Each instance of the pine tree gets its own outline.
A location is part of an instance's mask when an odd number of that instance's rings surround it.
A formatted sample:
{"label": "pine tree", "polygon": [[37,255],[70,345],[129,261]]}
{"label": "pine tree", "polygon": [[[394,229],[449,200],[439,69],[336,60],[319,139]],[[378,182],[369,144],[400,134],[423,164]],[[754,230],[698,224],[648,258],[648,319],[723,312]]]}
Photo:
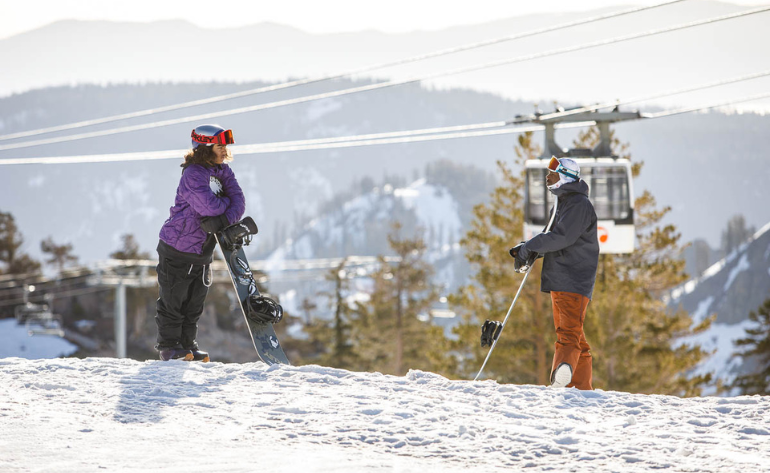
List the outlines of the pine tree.
{"label": "pine tree", "polygon": [[41,242],[41,252],[50,254],[50,258],[44,262],[56,267],[60,274],[68,264],[77,262],[78,258],[72,254],[73,246],[70,244],[57,245],[50,236]]}
{"label": "pine tree", "polygon": [[[333,290],[329,292],[323,292],[318,295],[326,297],[335,316],[330,321],[319,319],[308,320],[305,328],[310,336],[310,342],[320,354],[313,356],[308,360],[326,366],[354,370],[359,369],[359,359],[352,342],[350,318],[353,311],[346,300],[349,290],[349,273],[345,268],[347,261],[346,257],[340,263],[326,274],[325,279],[333,284]],[[310,307],[309,303],[306,307]]]}
{"label": "pine tree", "polygon": [[40,263],[34,260],[28,255],[22,252],[21,249],[24,243],[24,239],[22,235],[19,231],[14,218],[11,213],[0,212],[0,261],[5,267],[0,267],[0,274],[18,274],[35,273],[39,271],[41,266]]}
{"label": "pine tree", "polygon": [[755,323],[754,327],[745,329],[746,337],[735,341],[735,345],[745,348],[741,351],[737,351],[733,356],[739,356],[748,361],[753,361],[757,371],[737,377],[731,386],[738,389],[742,395],[770,395],[770,297],[756,310],[749,313],[749,320]]}
{"label": "pine tree", "polygon": [[[708,319],[693,328],[689,313],[682,310],[670,311],[663,300],[663,295],[686,280],[679,242],[681,236],[674,225],[661,225],[661,222],[671,209],[667,207],[659,208],[654,197],[648,190],[635,200],[635,220],[637,243],[634,253],[627,255],[600,254],[596,284],[585,322],[586,337],[592,348],[594,386],[609,390],[619,390],[631,392],[688,395],[698,395],[703,385],[710,381],[710,375],[690,377],[686,374],[708,355],[699,346],[677,343],[680,338],[702,332],[708,328],[713,319]],[[578,135],[575,145],[582,147],[592,147],[598,139],[598,129],[592,128]],[[620,143],[612,133],[613,150],[622,155],[629,145]],[[633,164],[633,177],[638,177],[643,167],[643,162]]]}
{"label": "pine tree", "polygon": [[400,225],[395,224],[392,231],[388,236],[388,241],[396,256],[394,262],[380,255],[378,268],[372,275],[373,289],[368,302],[358,304],[354,313],[353,334],[357,351],[361,359],[361,369],[399,375],[405,374],[408,369],[418,369],[447,374],[454,373],[453,361],[449,354],[449,346],[441,328],[431,323],[430,307],[438,299],[438,290],[430,281],[434,269],[423,258],[427,247],[422,237],[400,238]]}
{"label": "pine tree", "polygon": [[[458,374],[464,378],[473,378],[480,367],[488,350],[480,348],[480,328],[485,319],[502,321],[524,276],[514,272],[513,260],[507,250],[523,239],[523,198],[521,192],[525,182],[522,177],[513,173],[503,162],[497,162],[502,184],[495,189],[488,204],[477,205],[474,209],[474,219],[468,232],[461,242],[466,252],[466,257],[475,271],[472,277],[473,283],[459,289],[458,293],[450,297],[450,303],[463,316],[463,322],[454,329],[459,339],[455,347],[462,361]],[[538,262],[531,272],[491,359],[485,368],[484,377],[497,379],[502,382],[547,384],[553,353],[553,326],[549,296],[540,292],[540,266]],[[533,133],[525,133],[518,136],[516,164],[521,165],[525,159],[532,159],[540,155],[540,148],[533,142]]]}
{"label": "pine tree", "polygon": [[726,229],[722,232],[721,239],[721,250],[724,256],[728,255],[743,243],[749,240],[755,231],[754,227],[747,227],[744,216],[739,214],[735,215],[728,221]]}
{"label": "pine tree", "polygon": [[125,234],[121,236],[122,246],[119,250],[117,250],[110,254],[110,258],[124,260],[134,260],[149,259],[150,255],[149,252],[141,251],[137,241],[133,234]]}

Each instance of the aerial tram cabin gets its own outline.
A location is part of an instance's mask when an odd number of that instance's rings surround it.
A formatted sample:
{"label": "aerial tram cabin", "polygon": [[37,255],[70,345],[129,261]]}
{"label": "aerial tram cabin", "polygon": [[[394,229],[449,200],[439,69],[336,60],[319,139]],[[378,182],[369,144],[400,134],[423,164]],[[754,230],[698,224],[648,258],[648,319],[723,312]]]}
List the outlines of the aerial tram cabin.
{"label": "aerial tram cabin", "polygon": [[[611,154],[609,123],[626,120],[643,118],[639,112],[613,112],[585,112],[564,116],[539,114],[530,118],[519,118],[517,122],[527,121],[545,125],[545,143],[543,155],[537,159],[530,159],[525,162],[524,225],[524,237],[526,241],[542,231],[548,222],[555,197],[548,191],[545,182],[548,162],[553,155],[559,158],[568,157],[575,160],[580,166],[580,177],[589,185],[589,198],[593,204],[598,218],[598,235],[601,253],[620,254],[633,252],[635,239],[634,214],[634,200],[631,161]],[[561,149],[554,140],[555,127],[558,123],[594,121],[600,130],[600,143],[593,149]]]}

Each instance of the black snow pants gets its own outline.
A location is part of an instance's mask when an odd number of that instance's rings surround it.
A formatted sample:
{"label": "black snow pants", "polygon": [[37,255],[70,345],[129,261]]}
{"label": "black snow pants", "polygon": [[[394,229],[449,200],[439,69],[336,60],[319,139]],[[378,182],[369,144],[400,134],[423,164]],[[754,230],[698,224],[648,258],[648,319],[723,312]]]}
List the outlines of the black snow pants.
{"label": "black snow pants", "polygon": [[158,332],[156,349],[177,348],[196,349],[197,323],[203,311],[211,276],[209,272],[209,265],[192,264],[178,261],[161,256],[157,268],[159,287],[159,298],[156,305],[157,310],[156,321]]}

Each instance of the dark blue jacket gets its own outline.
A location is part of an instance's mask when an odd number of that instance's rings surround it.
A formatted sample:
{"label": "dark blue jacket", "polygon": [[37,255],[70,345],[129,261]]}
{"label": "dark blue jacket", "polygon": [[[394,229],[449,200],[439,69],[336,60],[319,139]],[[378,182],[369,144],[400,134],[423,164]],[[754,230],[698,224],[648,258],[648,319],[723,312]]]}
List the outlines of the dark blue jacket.
{"label": "dark blue jacket", "polygon": [[598,263],[599,247],[597,236],[597,217],[593,206],[588,197],[588,186],[583,180],[564,184],[557,189],[550,190],[558,199],[557,211],[551,230],[532,237],[520,250],[520,256],[526,260],[532,251],[544,255],[541,282],[541,291],[546,292],[557,291],[581,294],[591,299],[594,287]]}

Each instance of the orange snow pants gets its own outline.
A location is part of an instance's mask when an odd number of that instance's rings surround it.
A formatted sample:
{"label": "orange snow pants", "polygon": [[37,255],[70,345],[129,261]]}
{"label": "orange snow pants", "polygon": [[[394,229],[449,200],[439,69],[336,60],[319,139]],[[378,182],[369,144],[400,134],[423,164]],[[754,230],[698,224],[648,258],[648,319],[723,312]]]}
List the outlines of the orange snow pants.
{"label": "orange snow pants", "polygon": [[590,299],[580,294],[565,292],[552,291],[551,295],[555,328],[557,334],[557,338],[552,366],[552,372],[562,363],[568,363],[572,368],[573,375],[572,380],[568,387],[575,387],[582,390],[592,390],[592,358],[589,345],[586,340],[583,328],[587,309]]}

